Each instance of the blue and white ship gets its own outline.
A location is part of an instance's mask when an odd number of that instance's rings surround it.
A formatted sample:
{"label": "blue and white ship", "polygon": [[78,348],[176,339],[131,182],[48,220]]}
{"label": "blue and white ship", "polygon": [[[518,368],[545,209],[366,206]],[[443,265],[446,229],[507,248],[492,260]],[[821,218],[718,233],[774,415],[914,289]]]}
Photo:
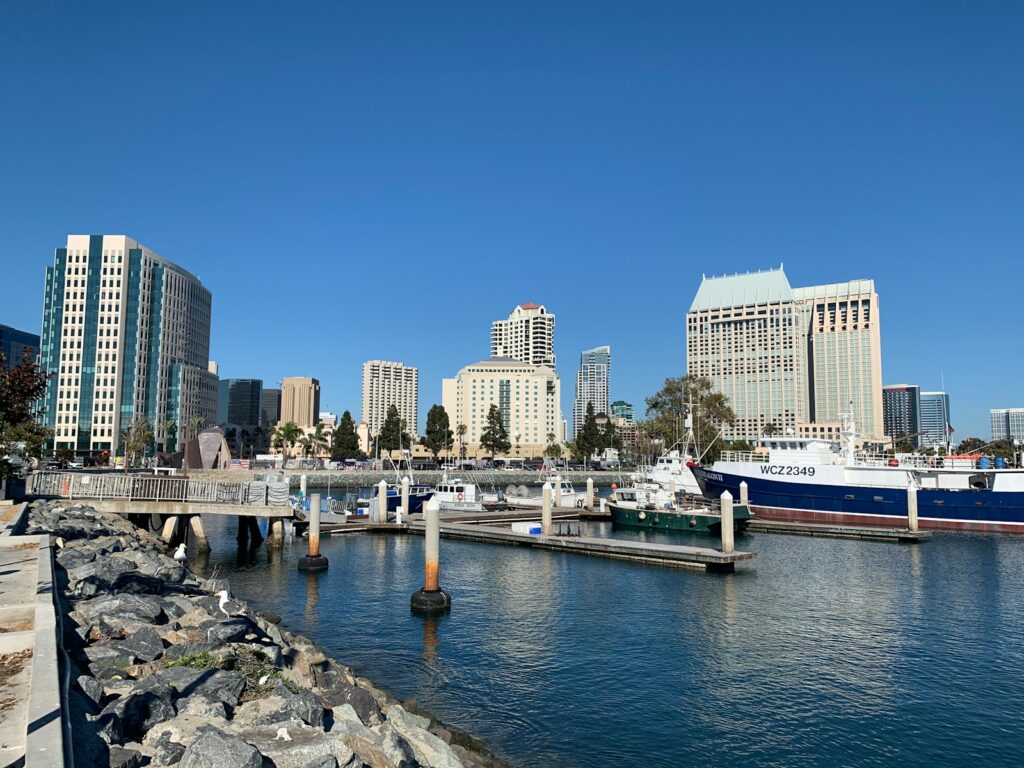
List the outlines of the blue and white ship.
{"label": "blue and white ship", "polygon": [[792,436],[763,438],[759,443],[759,450],[752,452],[723,452],[721,458],[708,467],[695,465],[691,468],[706,498],[718,498],[726,489],[738,500],[741,482],[747,482],[751,510],[760,518],[774,520],[905,527],[908,522],[908,488],[916,488],[919,526],[923,528],[1024,533],[1024,469],[1003,467],[1001,459],[992,466],[988,457],[965,456],[869,455],[854,451],[856,432],[851,418],[844,418],[841,444]]}

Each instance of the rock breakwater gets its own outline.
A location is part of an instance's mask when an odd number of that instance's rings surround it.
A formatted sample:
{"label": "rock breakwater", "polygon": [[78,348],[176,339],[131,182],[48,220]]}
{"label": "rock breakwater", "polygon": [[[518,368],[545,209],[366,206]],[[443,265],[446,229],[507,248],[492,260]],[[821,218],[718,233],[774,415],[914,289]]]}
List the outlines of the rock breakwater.
{"label": "rock breakwater", "polygon": [[31,505],[27,534],[51,534],[55,543],[63,642],[70,657],[69,713],[76,764],[122,768],[150,765],[189,768],[327,768],[370,766],[374,768],[496,768],[507,765],[473,738],[449,728],[408,702],[404,705],[332,659],[314,643],[281,627],[276,614],[254,611],[235,595],[229,600],[216,596],[231,587],[224,579],[201,580],[169,556],[160,540],[119,517],[65,501],[37,501]]}

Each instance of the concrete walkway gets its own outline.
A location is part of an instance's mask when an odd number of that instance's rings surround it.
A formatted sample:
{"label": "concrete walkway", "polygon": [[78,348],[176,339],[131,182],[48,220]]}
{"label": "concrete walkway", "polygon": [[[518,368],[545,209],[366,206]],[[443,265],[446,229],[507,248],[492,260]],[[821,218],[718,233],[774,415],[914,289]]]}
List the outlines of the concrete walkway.
{"label": "concrete walkway", "polygon": [[64,766],[63,741],[55,610],[53,598],[51,553],[48,536],[16,536],[0,538],[0,765],[13,765],[23,758],[26,766]]}

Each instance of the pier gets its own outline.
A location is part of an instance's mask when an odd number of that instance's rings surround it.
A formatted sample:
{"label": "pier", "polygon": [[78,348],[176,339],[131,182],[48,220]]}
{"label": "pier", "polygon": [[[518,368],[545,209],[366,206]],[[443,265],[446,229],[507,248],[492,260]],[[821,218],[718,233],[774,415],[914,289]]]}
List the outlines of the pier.
{"label": "pier", "polygon": [[931,531],[914,531],[907,529],[876,527],[766,520],[758,518],[749,522],[747,530],[751,532],[817,537],[854,539],[914,544],[923,543],[931,538]]}
{"label": "pier", "polygon": [[[753,552],[737,552],[725,553],[716,549],[593,537],[537,536],[488,525],[442,522],[439,529],[442,538],[512,546],[521,546],[539,549],[674,567],[699,569],[721,573],[733,572],[737,562],[755,559]],[[424,522],[414,521],[403,527],[410,533],[422,535],[425,529]]]}
{"label": "pier", "polygon": [[288,502],[289,484],[288,479],[242,480],[230,481],[184,477],[167,477],[139,474],[67,472],[34,472],[29,477],[27,493],[34,496],[86,501],[97,510],[127,516],[139,525],[146,518],[156,515],[161,518],[161,536],[167,544],[176,544],[192,533],[200,550],[208,552],[210,548],[202,523],[201,515],[235,516],[239,519],[238,540],[239,545],[262,543],[263,539],[256,518],[270,518],[268,546],[281,547],[284,541],[284,519],[294,517]]}

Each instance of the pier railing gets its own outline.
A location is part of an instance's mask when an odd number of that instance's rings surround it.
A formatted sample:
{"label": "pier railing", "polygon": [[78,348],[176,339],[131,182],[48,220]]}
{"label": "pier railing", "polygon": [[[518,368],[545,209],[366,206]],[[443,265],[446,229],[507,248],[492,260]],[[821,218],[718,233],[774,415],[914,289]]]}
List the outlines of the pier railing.
{"label": "pier railing", "polygon": [[70,499],[118,499],[191,503],[215,503],[245,505],[284,506],[288,504],[288,486],[286,482],[246,481],[235,482],[132,474],[105,473],[35,472],[30,477],[29,493],[42,496],[53,496]]}

